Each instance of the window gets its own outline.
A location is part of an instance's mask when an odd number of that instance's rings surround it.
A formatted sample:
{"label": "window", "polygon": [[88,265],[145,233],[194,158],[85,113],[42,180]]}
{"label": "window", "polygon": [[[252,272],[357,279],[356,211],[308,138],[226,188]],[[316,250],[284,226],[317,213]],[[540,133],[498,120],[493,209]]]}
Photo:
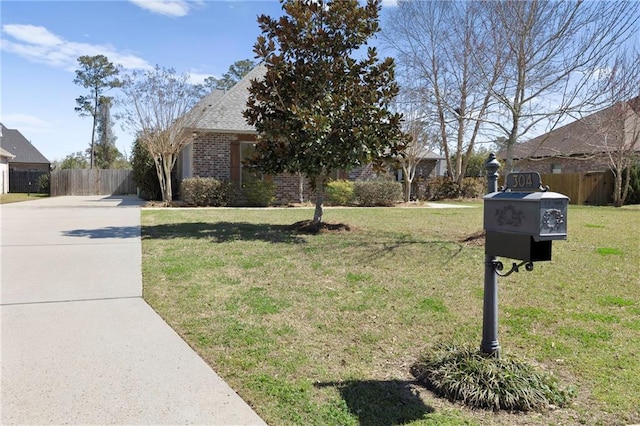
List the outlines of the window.
{"label": "window", "polygon": [[561,165],[559,164],[552,164],[551,167],[551,173],[556,174],[560,174],[561,172]]}
{"label": "window", "polygon": [[257,170],[255,168],[248,165],[244,162],[254,156],[255,150],[255,142],[241,142],[240,147],[241,151],[240,154],[241,160],[240,164],[241,170],[240,184],[251,181],[259,180],[263,180],[263,175]]}

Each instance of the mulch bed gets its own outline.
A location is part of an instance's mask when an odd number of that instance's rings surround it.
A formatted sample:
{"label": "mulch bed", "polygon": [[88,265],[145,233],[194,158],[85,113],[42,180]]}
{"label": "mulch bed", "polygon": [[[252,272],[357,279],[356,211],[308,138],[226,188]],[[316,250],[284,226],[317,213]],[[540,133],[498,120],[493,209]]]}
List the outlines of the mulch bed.
{"label": "mulch bed", "polygon": [[304,221],[300,221],[290,225],[290,229],[298,233],[303,234],[309,234],[313,235],[321,233],[330,232],[339,232],[350,231],[354,228],[350,225],[341,223],[314,222],[311,220],[306,220]]}

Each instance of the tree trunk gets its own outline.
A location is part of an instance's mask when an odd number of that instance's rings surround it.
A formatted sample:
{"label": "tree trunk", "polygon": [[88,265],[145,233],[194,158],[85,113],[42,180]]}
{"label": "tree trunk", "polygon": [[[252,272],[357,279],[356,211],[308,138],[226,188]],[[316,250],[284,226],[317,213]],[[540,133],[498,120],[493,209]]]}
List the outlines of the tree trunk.
{"label": "tree trunk", "polygon": [[412,181],[412,177],[409,172],[409,167],[407,167],[403,165],[403,173],[404,195],[404,199],[405,203],[410,201],[411,191]]}
{"label": "tree trunk", "polygon": [[613,203],[615,207],[622,207],[624,200],[622,197],[622,171],[617,169],[614,173],[614,186]]}
{"label": "tree trunk", "polygon": [[316,201],[314,214],[313,223],[321,223],[322,221],[323,212],[324,190],[324,179],[325,181],[324,175],[320,175],[315,178],[316,192]]}
{"label": "tree trunk", "polygon": [[299,179],[299,201],[301,204],[304,203],[304,176],[302,173],[298,173]]}
{"label": "tree trunk", "polygon": [[163,196],[163,201],[166,203],[170,203],[173,197],[172,194],[172,189],[171,174],[173,163],[171,156],[163,156],[163,169],[165,184],[165,193]]}
{"label": "tree trunk", "polygon": [[95,164],[95,141],[96,119],[96,115],[94,111],[93,118],[93,122],[92,131],[91,142],[90,163],[90,169],[93,169]]}
{"label": "tree trunk", "polygon": [[170,203],[172,199],[171,170],[172,170],[173,166],[172,158],[167,158],[162,154],[158,159],[154,158],[154,162],[156,167],[156,171],[162,195],[163,203]]}

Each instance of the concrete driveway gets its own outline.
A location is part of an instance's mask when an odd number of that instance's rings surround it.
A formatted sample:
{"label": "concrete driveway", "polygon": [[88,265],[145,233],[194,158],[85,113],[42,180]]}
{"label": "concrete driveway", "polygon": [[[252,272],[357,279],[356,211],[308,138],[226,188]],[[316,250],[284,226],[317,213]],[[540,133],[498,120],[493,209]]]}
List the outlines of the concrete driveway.
{"label": "concrete driveway", "polygon": [[117,197],[58,197],[0,206],[1,272],[0,311],[1,321],[1,424],[265,424],[253,411],[142,299],[140,221],[140,201],[135,198]]}

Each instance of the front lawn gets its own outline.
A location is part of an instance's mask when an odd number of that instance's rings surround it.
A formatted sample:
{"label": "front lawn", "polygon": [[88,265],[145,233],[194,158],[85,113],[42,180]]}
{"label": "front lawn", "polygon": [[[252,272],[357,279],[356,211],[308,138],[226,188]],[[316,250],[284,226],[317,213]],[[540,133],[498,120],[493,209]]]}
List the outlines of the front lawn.
{"label": "front lawn", "polygon": [[574,386],[578,393],[571,407],[538,414],[516,414],[472,411],[438,398],[416,383],[409,370],[422,353],[438,342],[481,344],[484,247],[472,236],[482,229],[482,209],[479,203],[474,208],[338,208],[325,210],[325,221],[350,225],[350,231],[327,232],[317,235],[295,234],[288,225],[312,218],[312,209],[151,209],[142,211],[144,299],[270,424],[338,425],[375,424],[619,424],[640,423],[640,216],[639,210],[569,206],[569,240],[553,242],[553,261],[536,263],[534,270],[500,278],[500,342],[504,352],[521,357],[560,377],[561,386]]}
{"label": "front lawn", "polygon": [[33,193],[29,194],[25,193],[10,193],[6,194],[0,194],[0,204],[14,203],[16,202],[29,201],[38,199],[48,197],[48,194]]}

